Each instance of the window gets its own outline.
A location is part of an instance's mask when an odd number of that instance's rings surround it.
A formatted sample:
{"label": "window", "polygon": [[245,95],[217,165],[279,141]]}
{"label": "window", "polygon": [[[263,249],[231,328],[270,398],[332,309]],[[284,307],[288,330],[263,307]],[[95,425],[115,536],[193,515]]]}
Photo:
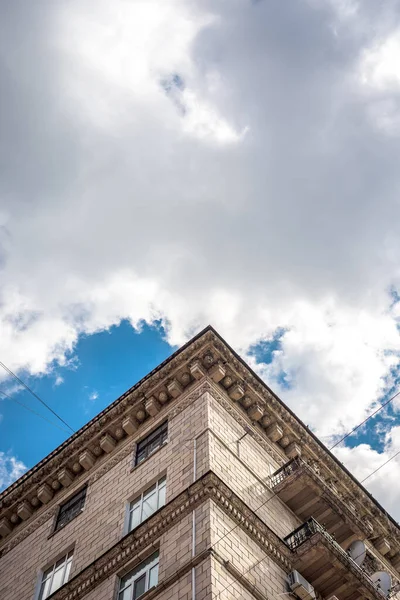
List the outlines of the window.
{"label": "window", "polygon": [[73,552],[71,551],[59,560],[43,573],[41,583],[38,600],[43,600],[45,599],[68,581],[73,557]]}
{"label": "window", "polygon": [[159,554],[157,551],[145,561],[140,564],[132,571],[120,579],[118,600],[135,600],[141,596],[147,591],[158,583],[158,576]]}
{"label": "window", "polygon": [[161,507],[165,505],[166,493],[166,477],[163,477],[154,485],[142,493],[140,497],[131,502],[129,506],[129,510],[128,531],[130,531],[139,525],[139,524],[150,516]]}
{"label": "window", "polygon": [[64,526],[82,512],[85,502],[87,488],[85,487],[72,497],[60,507],[55,527],[55,531],[56,531]]}
{"label": "window", "polygon": [[165,443],[167,439],[167,435],[168,431],[167,426],[167,422],[166,422],[156,429],[140,442],[139,442],[137,446],[136,459],[136,466],[143,461]]}

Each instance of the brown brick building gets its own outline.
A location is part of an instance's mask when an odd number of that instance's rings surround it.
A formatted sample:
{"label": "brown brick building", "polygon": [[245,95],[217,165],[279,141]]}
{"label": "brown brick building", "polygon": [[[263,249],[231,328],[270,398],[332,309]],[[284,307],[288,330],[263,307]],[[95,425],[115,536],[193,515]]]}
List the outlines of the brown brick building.
{"label": "brown brick building", "polygon": [[[313,587],[306,591],[307,583],[295,590],[303,598],[324,598],[381,600],[396,591],[400,567],[400,539],[398,525],[318,440],[211,328],[207,328],[80,430],[0,495],[0,600],[81,600],[131,600],[136,597],[185,600],[278,599],[295,589],[296,571]],[[383,570],[387,575],[372,575]]]}

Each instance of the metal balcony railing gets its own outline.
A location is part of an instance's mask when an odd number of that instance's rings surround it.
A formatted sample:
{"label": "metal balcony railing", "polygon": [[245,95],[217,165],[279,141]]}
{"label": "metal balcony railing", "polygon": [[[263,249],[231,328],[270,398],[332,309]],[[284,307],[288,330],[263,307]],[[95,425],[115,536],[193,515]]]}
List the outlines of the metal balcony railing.
{"label": "metal balcony railing", "polygon": [[[299,456],[288,462],[271,475],[268,483],[272,490],[303,520],[313,517],[316,510],[320,514],[325,513],[326,524],[329,531],[334,530],[339,543],[343,542],[355,533],[361,538],[371,533],[365,531],[365,525],[350,502],[344,500],[333,485],[327,482],[317,469],[312,466]],[[314,505],[309,504],[313,494],[315,498]],[[309,501],[305,501],[306,490],[310,496]],[[342,525],[337,528],[341,520]]]}
{"label": "metal balcony railing", "polygon": [[[310,518],[304,523],[284,538],[285,542],[293,552],[295,550],[310,538],[316,533],[327,533],[321,525],[314,519]],[[327,534],[332,541],[334,541],[332,537],[328,534]]]}
{"label": "metal balcony railing", "polygon": [[299,457],[297,457],[292,459],[286,463],[274,473],[271,475],[270,480],[271,486],[272,488],[284,481],[290,475],[301,467],[305,462]]}
{"label": "metal balcony railing", "polygon": [[371,585],[384,597],[386,597],[384,593],[377,584],[372,581],[365,569],[359,566],[349,555],[321,525],[315,520],[315,519],[311,518],[304,523],[283,539],[285,542],[292,551],[294,551],[316,534],[320,534],[324,540],[326,545],[331,547],[335,552],[340,554],[343,563],[347,564],[352,571],[358,573],[359,576],[365,580]]}

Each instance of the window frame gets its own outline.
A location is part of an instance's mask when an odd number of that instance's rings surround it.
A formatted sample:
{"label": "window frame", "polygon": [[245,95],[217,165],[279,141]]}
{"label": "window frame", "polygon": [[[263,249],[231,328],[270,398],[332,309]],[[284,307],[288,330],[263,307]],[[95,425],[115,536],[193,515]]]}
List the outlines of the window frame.
{"label": "window frame", "polygon": [[[132,569],[119,577],[117,594],[116,599],[118,600],[122,600],[125,592],[130,588],[131,588],[129,595],[128,600],[136,600],[139,598],[152,588],[158,585],[159,563],[159,550],[157,550],[151,554]],[[144,577],[145,577],[145,589],[140,596],[134,596],[136,583]],[[150,572],[156,568],[157,578],[156,583],[150,586]],[[127,578],[128,582],[122,587],[122,581]]]}
{"label": "window frame", "polygon": [[[72,565],[74,554],[74,548],[72,548],[61,555],[48,566],[40,571],[37,582],[37,587],[35,595],[35,600],[45,600],[58,590],[69,581]],[[51,589],[57,565],[63,560],[62,575],[62,583],[54,589]],[[43,594],[46,586],[44,584],[50,579],[49,593],[45,597]]]}
{"label": "window frame", "polygon": [[[132,531],[166,504],[166,494],[167,478],[165,473],[157,478],[157,480],[143,490],[140,494],[136,495],[132,500],[128,501],[126,508],[126,516],[124,532],[126,535]],[[153,488],[157,499],[156,509],[147,516],[143,517],[143,509],[144,501],[148,499]],[[133,527],[131,527],[131,518],[133,511],[139,508],[139,522]],[[160,504],[160,490],[164,495],[164,502]]]}
{"label": "window frame", "polygon": [[[134,466],[137,467],[143,462],[150,456],[160,448],[167,443],[168,439],[168,421],[164,421],[164,422],[150,432],[150,433],[137,443],[136,447],[135,456]],[[152,446],[157,440],[158,437],[161,441],[156,446],[152,448]],[[139,460],[139,456],[144,452],[144,456]]]}
{"label": "window frame", "polygon": [[[53,532],[54,533],[62,529],[82,513],[84,509],[86,502],[87,497],[88,485],[86,484],[72,495],[67,498],[62,504],[60,504],[58,512],[55,521]],[[65,506],[73,502],[76,497],[83,495],[83,499],[81,501],[81,505],[79,511],[75,513],[72,517],[60,525],[59,524],[61,514]]]}

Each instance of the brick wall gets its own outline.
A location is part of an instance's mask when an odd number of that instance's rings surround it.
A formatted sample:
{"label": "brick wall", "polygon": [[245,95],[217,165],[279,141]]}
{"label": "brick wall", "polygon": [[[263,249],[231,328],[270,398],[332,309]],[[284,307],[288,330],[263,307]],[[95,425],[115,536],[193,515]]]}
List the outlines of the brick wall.
{"label": "brick wall", "polygon": [[211,395],[209,401],[209,418],[210,428],[217,435],[211,435],[209,448],[210,458],[210,467],[252,510],[256,511],[258,516],[280,537],[284,537],[301,524],[300,520],[268,489],[267,482],[269,475],[280,466],[250,435],[246,435],[239,443],[239,455],[236,441],[244,435],[245,431],[235,420]]}
{"label": "brick wall", "polygon": [[[249,587],[253,587],[270,600],[273,598],[282,599],[281,594],[286,592],[286,582],[287,574],[259,548],[257,544],[242,531],[240,527],[235,527],[235,523],[217,506],[212,503],[210,510],[211,527],[213,548],[223,561],[227,561],[248,581]],[[228,568],[219,561],[213,558],[212,585],[213,600],[227,600],[233,598],[248,600],[254,599],[254,595],[250,592],[230,574]]]}
{"label": "brick wall", "polygon": [[[127,453],[124,449],[134,441],[132,437],[118,451],[122,459],[100,477],[95,477],[98,471],[114,454],[105,457],[95,469],[61,494],[41,511],[52,510],[55,501],[62,503],[85,483],[89,483],[84,511],[61,530],[53,534],[54,516],[50,517],[30,535],[0,559],[0,600],[33,600],[35,587],[40,571],[48,567],[74,546],[74,553],[70,579],[123,537],[127,503],[163,475],[167,475],[167,503],[193,483],[194,443],[196,438],[197,478],[211,469],[254,511],[272,495],[266,484],[268,476],[279,466],[268,453],[248,434],[240,443],[239,456],[236,442],[244,433],[243,427],[207,392],[181,411],[176,409],[185,403],[186,394],[164,409],[140,431],[139,440],[159,424],[173,411],[169,419],[168,443],[137,467],[133,467],[133,450]],[[159,582],[165,581],[180,568],[184,569],[192,557],[192,514],[188,514],[159,538],[160,556]],[[235,525],[209,500],[195,510],[196,530],[196,554],[206,551],[218,538]],[[241,573],[245,571],[264,556],[260,548],[237,528],[214,548],[225,560],[229,560]],[[214,557],[209,555],[196,566],[196,600],[209,600],[233,579],[225,567]],[[300,521],[274,496],[257,514],[280,536],[284,536],[295,528]],[[277,594],[283,591],[284,573],[268,558],[250,571],[248,576],[262,591],[267,588]],[[180,579],[159,592],[157,598],[164,600],[188,600],[192,597],[190,568]],[[85,600],[114,600],[119,576],[114,575],[85,596]],[[220,598],[253,598],[250,592],[237,583]]]}
{"label": "brick wall", "polygon": [[[84,510],[79,516],[53,535],[54,517],[50,517],[47,521],[0,559],[0,600],[31,600],[34,596],[34,590],[39,572],[52,564],[70,548],[74,546],[74,555],[71,572],[71,578],[119,540],[123,534],[126,506],[127,502],[150,485],[162,474],[167,474],[167,502],[184,490],[193,480],[193,441],[186,442],[201,433],[207,426],[207,406],[205,400],[201,398],[169,421],[169,442],[141,464],[133,468],[133,452],[124,458],[98,480],[90,483],[96,472],[92,472],[62,494],[57,495],[57,503],[61,503],[87,482],[89,483]],[[198,476],[207,471],[206,456],[206,439],[204,435],[198,439]],[[168,415],[160,413],[140,433],[140,438],[159,424]],[[49,510],[51,503],[42,509]]]}

